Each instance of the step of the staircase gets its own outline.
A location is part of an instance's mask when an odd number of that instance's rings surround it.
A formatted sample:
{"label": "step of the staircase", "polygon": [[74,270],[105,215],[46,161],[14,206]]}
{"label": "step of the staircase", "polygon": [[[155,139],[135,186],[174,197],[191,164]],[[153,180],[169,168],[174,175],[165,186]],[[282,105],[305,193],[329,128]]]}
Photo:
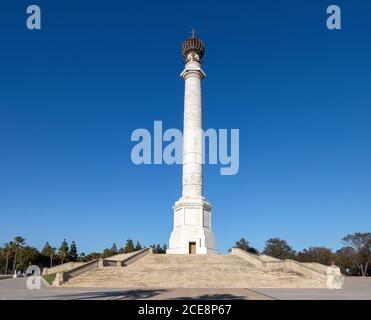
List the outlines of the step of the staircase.
{"label": "step of the staircase", "polygon": [[163,288],[234,288],[273,287],[277,286],[282,287],[320,287],[322,284],[301,274],[288,269],[267,269],[260,267],[256,267],[238,256],[230,255],[217,255],[148,255],[133,263],[124,267],[111,267],[97,268],[69,280],[64,286],[69,287],[105,287],[128,288],[152,287]]}

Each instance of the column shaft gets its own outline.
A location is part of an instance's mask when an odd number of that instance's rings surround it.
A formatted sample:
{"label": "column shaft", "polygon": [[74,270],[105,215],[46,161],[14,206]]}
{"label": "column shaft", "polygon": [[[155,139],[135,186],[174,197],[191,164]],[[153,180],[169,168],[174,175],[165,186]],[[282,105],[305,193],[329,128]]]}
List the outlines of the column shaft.
{"label": "column shaft", "polygon": [[201,82],[205,75],[201,69],[198,62],[192,61],[187,64],[182,74],[182,76],[185,81],[184,117],[183,144],[183,175],[182,184],[183,188],[182,193],[183,197],[188,198],[202,198],[202,178],[203,180],[202,171],[203,137],[202,136],[202,107],[201,86]]}

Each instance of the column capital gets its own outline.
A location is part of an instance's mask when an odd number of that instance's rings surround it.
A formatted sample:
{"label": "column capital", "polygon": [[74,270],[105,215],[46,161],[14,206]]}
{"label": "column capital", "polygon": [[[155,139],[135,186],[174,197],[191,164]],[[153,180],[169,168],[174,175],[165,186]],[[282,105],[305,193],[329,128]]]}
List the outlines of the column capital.
{"label": "column capital", "polygon": [[189,77],[197,77],[203,80],[206,76],[205,72],[202,69],[200,63],[199,63],[195,61],[191,61],[185,65],[185,68],[180,75],[184,80],[188,78]]}

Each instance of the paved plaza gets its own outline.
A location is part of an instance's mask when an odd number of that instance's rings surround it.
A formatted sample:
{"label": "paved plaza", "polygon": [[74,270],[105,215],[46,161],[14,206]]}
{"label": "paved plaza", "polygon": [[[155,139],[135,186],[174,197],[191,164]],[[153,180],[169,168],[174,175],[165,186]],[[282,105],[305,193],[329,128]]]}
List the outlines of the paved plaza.
{"label": "paved plaza", "polygon": [[308,300],[371,300],[371,278],[364,279],[358,278],[346,278],[343,290],[313,289],[122,289],[86,288],[82,289],[76,288],[53,288],[42,282],[41,290],[30,290],[26,288],[26,278],[20,278],[18,279],[9,279],[0,281],[0,300],[137,300],[144,299],[149,300],[186,299],[213,300],[238,300],[242,299],[247,300],[297,300],[301,299]]}

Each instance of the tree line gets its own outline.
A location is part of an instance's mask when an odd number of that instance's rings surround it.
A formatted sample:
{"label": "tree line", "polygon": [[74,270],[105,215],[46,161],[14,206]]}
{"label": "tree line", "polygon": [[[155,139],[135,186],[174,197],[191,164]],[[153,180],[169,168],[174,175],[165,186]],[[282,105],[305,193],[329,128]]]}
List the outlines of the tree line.
{"label": "tree line", "polygon": [[[370,274],[371,264],[371,233],[353,233],[342,238],[343,247],[334,252],[329,248],[323,247],[313,247],[297,252],[289,245],[287,241],[279,238],[272,238],[266,241],[264,249],[260,252],[249,244],[248,240],[242,238],[233,245],[238,248],[253,254],[265,254],[280,259],[292,259],[301,262],[315,262],[327,265],[334,263],[339,266],[344,274],[359,276],[365,276]],[[58,248],[54,247],[47,241],[41,252],[36,248],[26,244],[26,240],[20,236],[16,236],[14,239],[4,244],[0,248],[0,273],[9,274],[13,274],[17,270],[25,271],[30,264],[37,265],[42,268],[45,267],[50,267],[68,262],[86,262],[100,258],[107,258],[116,254],[127,253],[140,250],[144,248],[139,241],[134,242],[132,239],[127,239],[125,244],[119,248],[115,243],[109,248],[104,249],[102,252],[92,252],[87,254],[83,252],[79,253],[76,242],[72,241],[70,244],[64,239]],[[161,254],[166,253],[167,245],[154,244],[150,246],[154,253]]]}
{"label": "tree line", "polygon": [[334,252],[329,248],[323,247],[313,247],[297,252],[289,245],[287,241],[279,238],[272,238],[266,241],[264,249],[260,252],[255,248],[249,245],[249,243],[244,237],[235,243],[234,247],[253,254],[262,254],[274,257],[280,259],[292,259],[301,262],[315,262],[327,265],[334,263],[339,266],[344,274],[355,276],[367,276],[371,274],[371,233],[352,233],[342,238],[343,247],[340,249]]}
{"label": "tree line", "polygon": [[[26,240],[22,236],[17,236],[12,240],[5,243],[0,248],[0,274],[14,274],[14,272],[19,271],[24,272],[30,264],[37,265],[42,268],[47,267],[51,267],[68,262],[88,262],[100,258],[107,258],[116,254],[128,253],[140,250],[144,248],[139,241],[134,242],[132,239],[127,239],[125,244],[121,247],[119,249],[115,243],[109,248],[104,249],[102,252],[92,252],[87,254],[83,252],[79,253],[76,242],[73,241],[69,244],[65,238],[58,248],[53,246],[47,241],[41,251],[34,247],[26,244]],[[154,245],[149,246],[153,248],[153,252],[159,254],[166,253],[166,245],[152,244]]]}

